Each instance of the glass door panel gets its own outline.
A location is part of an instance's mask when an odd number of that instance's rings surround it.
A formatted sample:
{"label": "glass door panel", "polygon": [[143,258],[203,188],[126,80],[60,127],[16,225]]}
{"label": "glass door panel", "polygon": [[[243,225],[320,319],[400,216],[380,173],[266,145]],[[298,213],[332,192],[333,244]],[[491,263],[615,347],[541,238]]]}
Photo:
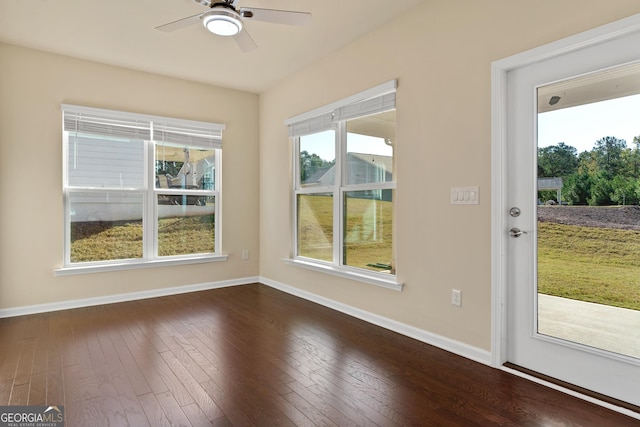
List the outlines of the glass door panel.
{"label": "glass door panel", "polygon": [[640,359],[640,66],[634,64],[616,67],[537,88],[537,332],[542,335],[613,353]]}

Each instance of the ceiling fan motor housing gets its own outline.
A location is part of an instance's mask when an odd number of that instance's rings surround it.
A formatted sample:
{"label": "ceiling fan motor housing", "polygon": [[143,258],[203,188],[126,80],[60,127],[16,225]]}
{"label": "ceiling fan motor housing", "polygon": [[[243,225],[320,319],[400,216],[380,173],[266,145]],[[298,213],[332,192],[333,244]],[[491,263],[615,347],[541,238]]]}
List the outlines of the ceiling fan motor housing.
{"label": "ceiling fan motor housing", "polygon": [[221,36],[233,36],[239,33],[243,29],[242,16],[228,3],[216,3],[211,6],[211,9],[203,14],[201,18],[204,26],[208,31]]}

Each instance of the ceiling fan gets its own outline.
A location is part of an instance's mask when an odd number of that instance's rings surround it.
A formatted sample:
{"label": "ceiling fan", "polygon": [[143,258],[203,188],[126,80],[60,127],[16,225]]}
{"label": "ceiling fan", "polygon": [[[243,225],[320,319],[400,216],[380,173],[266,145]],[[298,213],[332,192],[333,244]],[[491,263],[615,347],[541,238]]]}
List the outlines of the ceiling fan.
{"label": "ceiling fan", "polygon": [[193,0],[198,3],[209,8],[206,12],[181,19],[156,27],[159,31],[170,32],[181,29],[197,22],[201,21],[206,29],[214,34],[222,36],[232,36],[243,51],[250,51],[256,49],[257,45],[244,27],[244,20],[253,20],[274,23],[300,26],[307,25],[311,19],[311,13],[270,9],[248,8],[236,8],[237,0],[212,1],[208,0]]}

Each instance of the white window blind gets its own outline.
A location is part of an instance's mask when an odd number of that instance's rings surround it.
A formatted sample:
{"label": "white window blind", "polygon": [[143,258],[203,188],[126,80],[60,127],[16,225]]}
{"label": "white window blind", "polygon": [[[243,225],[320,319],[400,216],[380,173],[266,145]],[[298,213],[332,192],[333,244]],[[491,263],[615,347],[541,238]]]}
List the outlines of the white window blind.
{"label": "white window blind", "polygon": [[153,133],[153,141],[160,142],[177,143],[205,149],[217,149],[221,148],[222,138],[222,130],[209,127],[203,125],[170,123],[171,122],[154,122]]}
{"label": "white window blind", "polygon": [[135,139],[149,139],[150,133],[150,122],[142,120],[110,117],[106,115],[86,113],[68,110],[64,110],[64,130],[66,131],[90,134],[104,135]]}
{"label": "white window blind", "polygon": [[332,128],[334,121],[333,119],[334,113],[330,112],[295,123],[289,124],[289,136],[294,137],[303,136],[328,130]]}
{"label": "white window blind", "polygon": [[220,149],[222,144],[222,132],[226,127],[221,124],[169,118],[165,117],[123,112],[65,104],[61,106],[63,112],[63,131],[100,135],[105,135],[126,138],[183,144],[208,149]]}
{"label": "white window blind", "polygon": [[395,109],[396,105],[396,94],[397,80],[392,80],[375,87],[331,104],[288,119],[284,122],[288,127],[290,137],[296,137],[319,132],[333,128],[337,122],[375,114]]}
{"label": "white window blind", "polygon": [[395,92],[391,92],[377,97],[367,99],[338,108],[335,112],[334,119],[336,121],[342,121],[371,115],[395,109]]}

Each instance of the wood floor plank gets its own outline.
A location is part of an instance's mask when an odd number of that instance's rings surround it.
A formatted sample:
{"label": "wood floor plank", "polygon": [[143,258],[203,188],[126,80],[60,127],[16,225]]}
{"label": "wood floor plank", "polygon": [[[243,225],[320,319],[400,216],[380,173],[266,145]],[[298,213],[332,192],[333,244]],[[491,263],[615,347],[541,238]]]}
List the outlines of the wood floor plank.
{"label": "wood floor plank", "polygon": [[173,296],[4,319],[0,319],[0,406],[17,403],[65,405],[68,426],[230,426],[393,426],[397,425],[434,426],[550,425],[575,426],[638,426],[640,421],[423,343],[263,285],[253,284]]}
{"label": "wood floor plank", "polygon": [[99,399],[94,398],[86,400],[74,401],[72,405],[65,405],[65,413],[66,425],[71,426],[89,426],[96,427],[109,426],[108,421],[103,412]]}
{"label": "wood floor plank", "polygon": [[35,354],[37,343],[35,339],[30,337],[23,341],[23,343],[18,362],[14,376],[14,385],[28,384],[30,380]]}
{"label": "wood floor plank", "polygon": [[[160,377],[167,386],[169,393],[173,395],[177,402],[182,406],[194,403],[194,399],[184,386],[178,377],[174,373],[159,353],[154,359],[151,363],[152,363]],[[163,394],[162,392],[157,395]]]}
{"label": "wood floor plank", "polygon": [[119,395],[118,400],[124,412],[124,414],[129,426],[141,427],[150,426],[138,397],[127,392],[123,393],[122,390],[128,387],[126,384],[122,384],[124,380],[120,377],[114,379],[115,385]]}
{"label": "wood floor plank", "polygon": [[117,338],[120,336],[112,329],[118,325],[111,325],[111,328],[98,336],[99,341],[104,355],[107,369],[111,380],[111,386],[114,388],[112,397],[117,400],[129,425],[142,427],[148,424],[144,411],[137,398],[137,394],[133,387],[129,373],[125,368],[112,341],[113,336]]}
{"label": "wood floor plank", "polygon": [[48,361],[50,333],[49,322],[50,316],[46,313],[38,317],[40,318],[38,325],[38,330],[36,340],[36,346],[31,373],[31,375],[37,375],[41,374],[46,376],[48,367]]}
{"label": "wood floor plank", "polygon": [[166,415],[172,426],[178,426],[191,427],[191,423],[182,409],[174,397],[172,393],[166,392],[160,394],[156,396],[157,401]]}
{"label": "wood floor plank", "polygon": [[290,392],[282,397],[296,410],[294,413],[287,413],[288,417],[297,425],[310,426],[315,426],[317,425],[342,427],[348,424],[340,424],[331,420],[322,409],[315,406],[308,402],[295,392]]}
{"label": "wood floor plank", "polygon": [[4,381],[0,380],[0,406],[4,406],[8,405],[10,400],[12,387],[13,385],[13,379],[8,379]]}
{"label": "wood floor plank", "polygon": [[42,406],[46,405],[46,374],[37,374],[30,377],[29,390],[29,395],[28,404],[31,405]]}
{"label": "wood floor plank", "polygon": [[26,384],[14,384],[12,388],[10,402],[9,400],[9,405],[28,405],[29,385],[27,382]]}
{"label": "wood floor plank", "polygon": [[50,341],[47,362],[46,385],[46,401],[48,405],[60,405],[65,401],[64,390],[64,379],[62,357],[60,352],[59,345]]}
{"label": "wood floor plank", "polygon": [[319,408],[323,413],[330,414],[336,411],[344,415],[344,419],[338,415],[331,417],[339,426],[368,427],[380,426],[373,421],[356,405],[349,404],[349,399],[344,399],[341,395],[323,390],[320,386],[306,387],[296,382],[291,384],[293,390],[304,399],[315,407]]}
{"label": "wood floor plank", "polygon": [[156,427],[168,427],[172,425],[160,404],[153,393],[149,393],[138,397],[143,408],[150,425]]}
{"label": "wood floor plank", "polygon": [[111,332],[110,337],[114,350],[115,348],[116,355],[111,354],[110,358],[118,358],[121,364],[122,369],[122,373],[129,381],[135,395],[139,395],[146,394],[152,391],[151,387],[140,370],[134,358],[122,337],[120,330]]}
{"label": "wood floor plank", "polygon": [[[143,342],[142,346],[128,327],[121,328],[119,332],[129,352],[133,358],[135,365],[131,364],[130,368],[137,371],[154,394],[158,394],[167,391],[168,387],[157,372],[153,365],[153,360],[157,354],[150,343]],[[138,392],[138,395],[147,394],[143,392]],[[142,387],[144,390],[144,383],[141,382]]]}
{"label": "wood floor plank", "polygon": [[193,377],[198,378],[204,381],[208,380],[207,375],[199,365],[190,357],[189,352],[185,350],[185,347],[189,346],[187,339],[181,336],[169,325],[164,325],[154,331],[160,337],[169,350],[166,352],[161,352],[160,354],[171,352],[189,372]]}
{"label": "wood floor plank", "polygon": [[99,387],[99,383],[90,355],[88,348],[79,353],[79,363],[64,367],[65,377],[65,394],[71,398],[70,401],[95,399],[101,395]]}
{"label": "wood floor plank", "polygon": [[17,341],[9,344],[5,344],[1,347],[4,347],[3,356],[3,361],[0,367],[0,381],[11,380],[11,383],[13,383],[17,366],[20,360],[20,355],[22,351],[23,343],[22,341]]}
{"label": "wood floor plank", "polygon": [[[213,422],[205,415],[197,404],[193,403],[182,407],[182,409],[189,421],[193,427],[209,427],[213,426]],[[225,416],[221,415],[223,416],[217,419],[219,419]]]}
{"label": "wood floor plank", "polygon": [[[171,352],[165,352],[160,355],[182,383],[195,402],[208,419],[212,421],[221,417],[224,415],[218,406],[205,391],[199,383],[182,364],[180,360]],[[206,376],[201,380],[206,381],[210,380],[210,377]]]}
{"label": "wood floor plank", "polygon": [[93,368],[98,385],[99,395],[96,399],[100,404],[102,411],[110,425],[126,425],[126,420],[125,411],[120,401],[120,393],[117,389],[114,377],[118,376],[117,370],[112,370],[116,362],[114,361],[110,363],[101,342],[108,339],[106,331],[102,328],[94,334],[86,336],[86,339]]}

